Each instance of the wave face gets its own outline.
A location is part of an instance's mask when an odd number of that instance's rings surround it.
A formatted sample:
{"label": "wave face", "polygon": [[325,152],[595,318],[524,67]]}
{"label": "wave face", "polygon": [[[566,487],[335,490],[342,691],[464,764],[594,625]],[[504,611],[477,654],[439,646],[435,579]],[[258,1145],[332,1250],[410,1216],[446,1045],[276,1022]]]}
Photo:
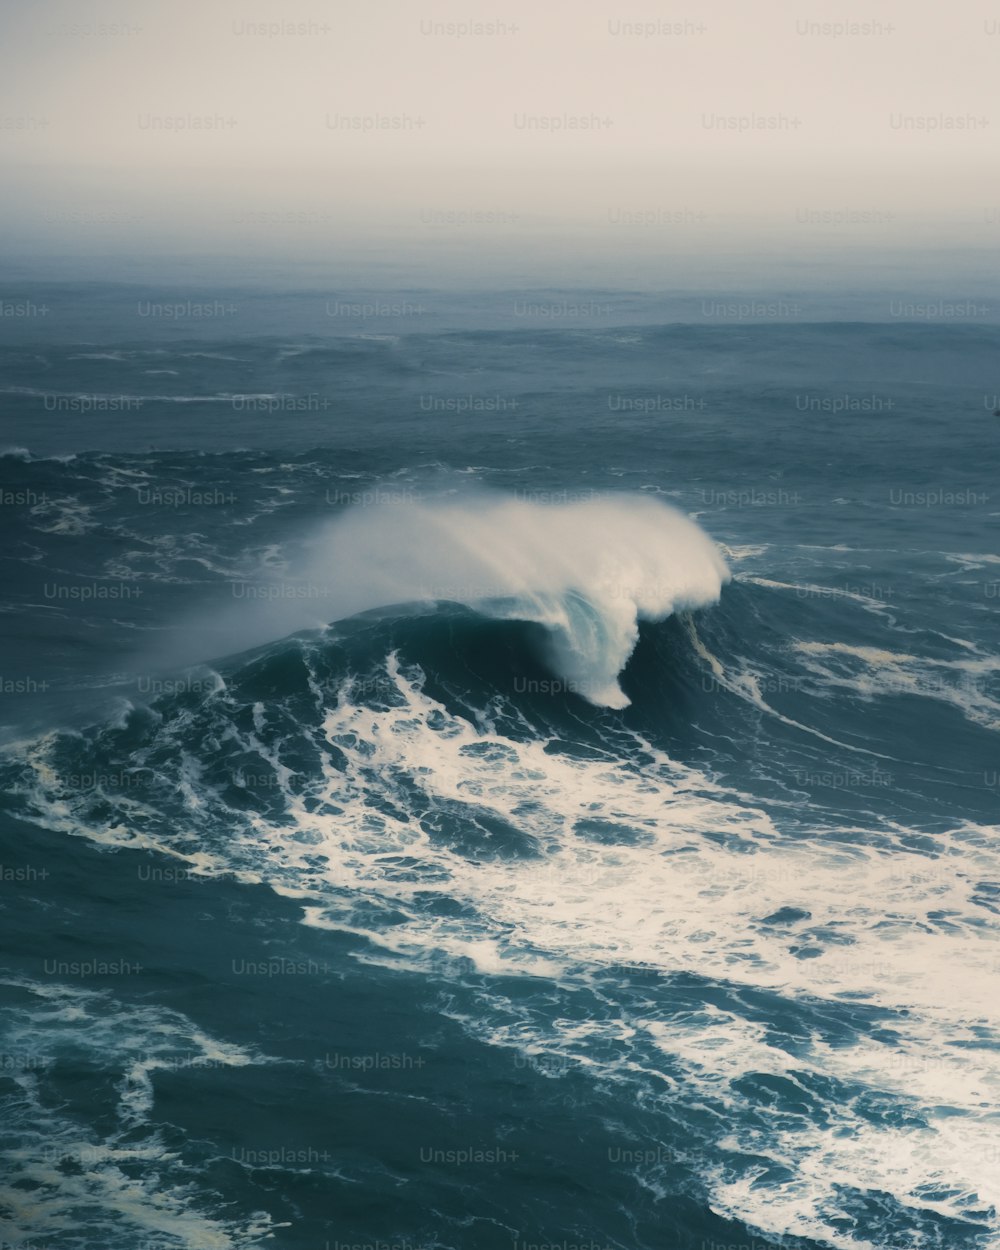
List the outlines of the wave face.
{"label": "wave face", "polygon": [[530,621],[542,625],[548,634],[547,658],[564,687],[599,705],[621,709],[629,704],[617,680],[637,641],[639,620],[662,620],[675,612],[716,603],[729,572],[713,541],[689,518],[654,498],[623,495],[552,505],[485,494],[450,501],[393,503],[351,509],[318,541],[308,576],[313,580],[338,578],[337,598],[356,612],[411,600],[460,602],[494,618]]}

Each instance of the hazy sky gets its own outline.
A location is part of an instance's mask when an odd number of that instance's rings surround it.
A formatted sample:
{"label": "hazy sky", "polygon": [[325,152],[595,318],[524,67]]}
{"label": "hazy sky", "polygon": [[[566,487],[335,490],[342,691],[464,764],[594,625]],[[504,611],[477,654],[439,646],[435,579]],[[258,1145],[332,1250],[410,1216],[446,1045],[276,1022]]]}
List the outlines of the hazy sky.
{"label": "hazy sky", "polygon": [[100,0],[97,4],[5,2],[0,43],[0,151],[9,191],[3,213],[4,252],[189,253],[325,257],[349,245],[462,253],[547,246],[642,254],[737,249],[751,239],[790,255],[904,245],[990,247],[1000,240],[1000,7],[967,0],[946,7],[922,0],[847,5],[786,0],[603,4],[590,0],[463,6],[415,0],[286,1]]}

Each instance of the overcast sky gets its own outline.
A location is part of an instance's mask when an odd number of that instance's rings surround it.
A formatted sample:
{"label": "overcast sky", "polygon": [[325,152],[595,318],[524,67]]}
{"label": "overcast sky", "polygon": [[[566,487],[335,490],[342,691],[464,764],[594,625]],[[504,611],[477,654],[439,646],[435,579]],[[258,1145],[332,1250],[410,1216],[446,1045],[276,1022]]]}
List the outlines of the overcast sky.
{"label": "overcast sky", "polygon": [[0,44],[0,149],[11,193],[3,210],[4,251],[183,252],[331,256],[346,246],[515,251],[533,246],[663,254],[745,247],[748,239],[795,256],[826,248],[991,247],[1000,239],[1000,8],[970,0],[947,6],[920,0],[849,5],[781,0],[662,4],[576,0],[467,6],[410,0],[235,2],[231,0],[105,0],[93,4],[45,2],[15,5],[6,0]]}

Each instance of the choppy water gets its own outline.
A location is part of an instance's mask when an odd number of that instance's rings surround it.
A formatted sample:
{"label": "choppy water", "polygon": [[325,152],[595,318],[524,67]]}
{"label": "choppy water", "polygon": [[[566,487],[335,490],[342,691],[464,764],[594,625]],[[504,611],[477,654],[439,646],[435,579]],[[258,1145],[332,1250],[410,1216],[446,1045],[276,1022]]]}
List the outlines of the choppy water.
{"label": "choppy water", "polygon": [[309,301],[282,296],[287,337],[224,319],[125,317],[118,292],[64,291],[61,319],[20,318],[0,359],[4,582],[2,903],[2,1238],[21,1247],[439,1247],[815,1247],[973,1250],[1000,1244],[999,951],[1000,847],[996,327],[920,323],[666,324],[610,316],[503,324],[456,297],[440,325],[418,313],[358,317],[310,331]]}

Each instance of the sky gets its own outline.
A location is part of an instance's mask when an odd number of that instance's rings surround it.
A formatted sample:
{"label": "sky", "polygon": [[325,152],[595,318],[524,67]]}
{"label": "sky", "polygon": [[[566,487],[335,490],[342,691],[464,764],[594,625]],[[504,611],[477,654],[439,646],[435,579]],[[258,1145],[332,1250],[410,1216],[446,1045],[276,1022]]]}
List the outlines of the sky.
{"label": "sky", "polygon": [[17,4],[3,0],[0,39],[0,153],[7,189],[0,212],[0,256],[136,267],[151,258],[232,258],[243,267],[291,260],[320,267],[346,258],[444,273],[494,266],[578,273],[618,266],[636,275],[695,256],[735,265],[779,257],[786,266],[814,265],[819,257],[863,271],[872,257],[989,254],[1000,239],[1000,7],[968,0],[945,7],[927,0],[872,0],[867,5],[783,0],[605,4],[590,0],[459,5],[415,0],[211,0],[110,0]]}

